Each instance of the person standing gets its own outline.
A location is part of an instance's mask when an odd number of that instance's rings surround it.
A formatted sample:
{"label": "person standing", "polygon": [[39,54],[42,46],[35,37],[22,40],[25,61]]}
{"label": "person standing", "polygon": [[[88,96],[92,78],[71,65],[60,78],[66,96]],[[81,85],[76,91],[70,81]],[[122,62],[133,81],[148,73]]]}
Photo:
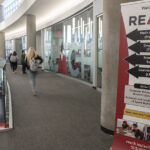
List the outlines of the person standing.
{"label": "person standing", "polygon": [[25,52],[26,51],[22,50],[21,59],[22,69],[22,73],[25,74],[26,73],[26,69],[25,58],[26,57]]}
{"label": "person standing", "polygon": [[12,65],[12,70],[15,74],[17,69],[17,65],[18,57],[16,51],[14,51],[10,57],[11,67]]}
{"label": "person standing", "polygon": [[39,63],[40,65],[43,61],[43,59],[38,55],[37,54],[34,48],[32,47],[31,46],[28,50],[28,52],[26,56],[26,62],[29,75],[30,85],[31,83],[32,92],[35,97],[36,93],[36,89],[35,91],[36,83],[36,77],[38,73],[38,70],[37,70]]}

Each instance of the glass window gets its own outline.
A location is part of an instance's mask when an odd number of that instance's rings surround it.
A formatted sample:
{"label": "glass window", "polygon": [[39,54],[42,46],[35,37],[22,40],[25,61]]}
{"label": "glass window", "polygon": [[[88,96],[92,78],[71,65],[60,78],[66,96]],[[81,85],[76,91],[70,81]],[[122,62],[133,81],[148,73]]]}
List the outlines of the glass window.
{"label": "glass window", "polygon": [[27,54],[27,36],[23,36],[22,39],[22,50],[24,50]]}
{"label": "glass window", "polygon": [[98,24],[98,34],[97,38],[98,42],[98,56],[97,54],[98,58],[98,63],[97,74],[98,72],[97,76],[98,78],[97,79],[98,87],[101,88],[102,82],[101,84],[102,80],[102,47],[103,49],[102,44],[102,26],[103,16],[102,15],[97,18]]}
{"label": "glass window", "polygon": [[48,32],[45,28],[44,33],[44,54],[43,52],[44,56],[44,68],[48,70],[49,70],[48,67],[49,67],[47,63],[48,62],[47,59],[47,52],[48,50],[47,49],[48,45],[47,47],[48,41]]}
{"label": "glass window", "polygon": [[10,54],[12,51],[12,40],[7,40],[5,43],[6,55],[6,59],[8,62],[8,58]]}
{"label": "glass window", "polygon": [[67,43],[71,43],[71,25],[67,25]]}
{"label": "glass window", "polygon": [[6,0],[8,1],[4,1],[3,5],[4,9],[3,8],[4,14],[4,19],[5,19],[11,15],[14,14],[12,13],[16,11],[16,10],[21,4],[24,0],[11,0],[13,1]]}
{"label": "glass window", "polygon": [[[49,47],[46,42],[46,39],[44,39],[44,50],[45,56],[44,60],[46,64],[44,68],[49,69],[52,71],[58,72],[72,76],[89,82],[92,82],[93,78],[93,74],[92,55],[93,51],[92,47],[93,35],[93,8],[90,8],[84,12],[71,18],[66,20],[61,23],[57,24],[51,26],[51,30],[49,31],[51,34],[51,40],[48,41],[52,44]],[[48,29],[46,29],[44,33],[46,37],[46,33]]]}

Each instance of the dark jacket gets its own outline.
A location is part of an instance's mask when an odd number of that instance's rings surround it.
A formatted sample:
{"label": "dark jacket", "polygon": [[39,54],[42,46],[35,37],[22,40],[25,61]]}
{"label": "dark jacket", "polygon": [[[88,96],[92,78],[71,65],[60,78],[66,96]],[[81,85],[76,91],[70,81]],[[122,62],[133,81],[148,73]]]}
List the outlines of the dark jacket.
{"label": "dark jacket", "polygon": [[21,62],[22,64],[25,63],[25,56],[27,55],[23,54],[21,56]]}

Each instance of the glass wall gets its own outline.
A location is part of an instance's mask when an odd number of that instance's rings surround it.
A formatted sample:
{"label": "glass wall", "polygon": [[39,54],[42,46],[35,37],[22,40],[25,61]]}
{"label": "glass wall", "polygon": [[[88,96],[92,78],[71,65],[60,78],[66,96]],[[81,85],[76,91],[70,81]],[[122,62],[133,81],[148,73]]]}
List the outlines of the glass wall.
{"label": "glass wall", "polygon": [[3,9],[4,13],[3,12],[4,16],[4,20],[15,12],[18,7],[22,4],[24,0],[6,0],[1,4],[3,5]]}
{"label": "glass wall", "polygon": [[11,52],[12,54],[12,40],[7,40],[6,42],[5,40],[5,45],[6,55],[6,59],[8,62],[8,58],[10,54]]}
{"label": "glass wall", "polygon": [[26,51],[24,52],[27,53],[27,36],[23,36],[22,39],[22,50]]}
{"label": "glass wall", "polygon": [[98,78],[97,79],[98,87],[101,88],[102,82],[102,22],[103,16],[102,15],[97,18],[98,22],[98,55],[97,53],[98,59],[98,66],[97,71],[98,69],[98,75],[97,76]]}
{"label": "glass wall", "polygon": [[63,50],[67,60],[68,71],[71,76],[75,77],[80,78],[89,82],[92,82],[92,74],[93,70],[92,65],[92,49],[93,29],[93,9],[92,9],[87,10],[87,11],[68,20],[63,23],[63,35],[64,33],[63,40],[63,44],[64,48]]}
{"label": "glass wall", "polygon": [[51,49],[51,28],[47,29],[45,29],[44,32],[44,69],[50,70],[50,65],[51,55],[50,57]]}
{"label": "glass wall", "polygon": [[54,25],[53,26],[49,28],[44,30],[44,68],[48,70],[50,70],[54,72],[58,72],[59,61],[60,51],[62,43],[63,36],[62,35],[62,23]]}
{"label": "glass wall", "polygon": [[93,78],[92,54],[93,52],[92,48],[93,30],[93,9],[91,8],[81,13],[58,24],[53,25],[50,29],[45,29],[44,34],[44,62],[45,69],[47,69],[69,75],[90,82],[92,82]]}

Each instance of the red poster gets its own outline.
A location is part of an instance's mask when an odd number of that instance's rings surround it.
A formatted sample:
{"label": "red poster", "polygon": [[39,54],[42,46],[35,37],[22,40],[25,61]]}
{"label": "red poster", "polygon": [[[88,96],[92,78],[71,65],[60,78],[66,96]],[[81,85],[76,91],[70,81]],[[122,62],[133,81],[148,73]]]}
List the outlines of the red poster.
{"label": "red poster", "polygon": [[66,57],[64,54],[61,54],[59,59],[59,63],[58,70],[59,73],[68,74],[68,70],[67,66]]}
{"label": "red poster", "polygon": [[117,102],[116,117],[115,132],[113,145],[112,150],[150,150],[150,0],[146,1],[138,1],[138,2],[122,4],[121,7],[121,18],[120,39],[119,58],[118,79]]}

